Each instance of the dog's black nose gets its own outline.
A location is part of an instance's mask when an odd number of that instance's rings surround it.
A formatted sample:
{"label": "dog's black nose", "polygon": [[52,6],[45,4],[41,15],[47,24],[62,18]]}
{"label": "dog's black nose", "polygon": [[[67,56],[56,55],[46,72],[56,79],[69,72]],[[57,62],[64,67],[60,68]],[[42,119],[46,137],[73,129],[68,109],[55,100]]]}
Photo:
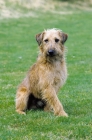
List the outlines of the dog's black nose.
{"label": "dog's black nose", "polygon": [[54,56],[55,54],[55,50],[51,49],[49,50],[48,51],[48,55],[50,56]]}

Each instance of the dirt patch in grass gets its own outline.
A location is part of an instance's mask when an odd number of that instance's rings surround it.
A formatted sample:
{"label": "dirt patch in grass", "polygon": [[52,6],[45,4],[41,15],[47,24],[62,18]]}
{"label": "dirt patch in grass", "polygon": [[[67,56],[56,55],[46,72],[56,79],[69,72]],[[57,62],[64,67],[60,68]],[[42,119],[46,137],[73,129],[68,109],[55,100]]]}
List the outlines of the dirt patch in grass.
{"label": "dirt patch in grass", "polygon": [[28,13],[22,11],[24,10],[20,8],[24,7],[21,5],[20,7],[20,4],[18,0],[5,0],[7,1],[3,0],[0,0],[0,19],[5,18],[15,18],[26,17],[33,16],[31,17],[36,17],[36,16],[32,11]]}
{"label": "dirt patch in grass", "polygon": [[28,0],[0,0],[0,19],[5,18],[15,18],[26,17],[33,16],[31,17],[36,17],[38,16],[37,12],[33,12],[36,10],[39,10],[39,12],[42,11],[49,11],[53,13],[62,14],[71,14],[73,10],[77,9],[84,10],[91,10],[92,8],[88,5],[92,5],[92,0],[91,0],[87,2],[82,2],[78,1],[75,3],[70,3],[66,1],[56,0],[34,0],[36,1]]}

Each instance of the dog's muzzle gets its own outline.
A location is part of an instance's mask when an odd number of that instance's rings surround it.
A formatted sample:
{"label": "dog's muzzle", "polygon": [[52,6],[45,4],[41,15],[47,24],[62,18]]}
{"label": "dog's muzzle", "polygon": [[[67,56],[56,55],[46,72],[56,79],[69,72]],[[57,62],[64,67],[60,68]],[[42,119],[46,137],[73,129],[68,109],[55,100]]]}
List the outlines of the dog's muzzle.
{"label": "dog's muzzle", "polygon": [[54,49],[50,49],[49,51],[48,49],[47,55],[52,57],[55,56],[55,50]]}

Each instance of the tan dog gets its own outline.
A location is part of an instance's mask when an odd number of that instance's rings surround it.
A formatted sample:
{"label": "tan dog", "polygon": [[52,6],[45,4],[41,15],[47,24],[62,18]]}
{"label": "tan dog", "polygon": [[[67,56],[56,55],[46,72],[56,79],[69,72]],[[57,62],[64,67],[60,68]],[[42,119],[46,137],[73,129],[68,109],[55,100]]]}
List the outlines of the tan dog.
{"label": "tan dog", "polygon": [[29,108],[32,108],[32,103],[33,105],[33,106],[37,107],[36,105],[40,106],[42,105],[43,106],[45,111],[50,111],[51,109],[53,110],[55,115],[62,116],[68,116],[66,112],[64,111],[63,107],[58,98],[57,95],[58,90],[62,87],[65,82],[67,78],[67,72],[65,60],[65,50],[64,43],[67,39],[68,36],[60,30],[54,29],[48,29],[41,33],[36,35],[36,39],[39,45],[39,51],[40,49],[39,55],[37,61],[30,69],[26,77],[20,85],[17,91],[16,98],[16,111],[20,114],[25,114],[25,112],[27,109],[28,102],[30,94],[31,96],[32,94],[32,99],[30,100],[31,104],[31,107]]}

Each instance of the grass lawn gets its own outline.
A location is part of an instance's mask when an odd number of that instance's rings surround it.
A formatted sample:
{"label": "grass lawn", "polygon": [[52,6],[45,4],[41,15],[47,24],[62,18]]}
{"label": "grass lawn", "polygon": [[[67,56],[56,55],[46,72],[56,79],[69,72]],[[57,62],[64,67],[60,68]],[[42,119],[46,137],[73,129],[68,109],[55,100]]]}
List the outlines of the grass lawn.
{"label": "grass lawn", "polygon": [[[34,17],[15,19],[6,19],[0,20],[0,140],[91,140],[92,138],[92,12],[77,11],[70,14],[63,15],[57,14],[52,14],[48,12],[43,14],[38,12],[38,17]],[[36,61],[38,48],[35,39],[35,35],[40,32],[48,28],[61,28],[64,32],[68,33],[69,37],[65,45],[67,46],[67,62],[68,72],[69,76],[67,81],[63,88],[60,91],[58,95],[60,100],[69,116],[68,118],[54,116],[52,113],[48,113],[41,111],[29,111],[26,116],[18,115],[15,111],[15,104],[14,100],[15,100],[16,89],[19,83],[21,82],[30,66]]]}

